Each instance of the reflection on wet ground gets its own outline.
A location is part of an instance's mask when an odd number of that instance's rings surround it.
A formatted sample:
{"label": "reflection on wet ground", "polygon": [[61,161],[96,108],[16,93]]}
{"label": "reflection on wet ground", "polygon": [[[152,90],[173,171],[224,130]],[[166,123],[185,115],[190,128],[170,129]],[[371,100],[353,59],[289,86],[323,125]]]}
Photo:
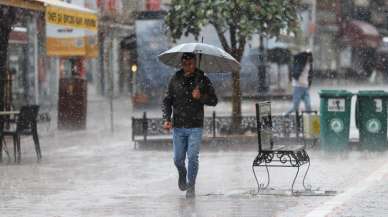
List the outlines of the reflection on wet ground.
{"label": "reflection on wet ground", "polygon": [[[115,131],[115,137],[109,132],[96,133],[86,131],[77,133],[57,134],[42,138],[44,157],[41,163],[36,163],[32,145],[26,145],[23,151],[22,164],[4,163],[0,165],[0,186],[2,190],[0,208],[2,212],[1,216],[83,216],[101,217],[106,216],[211,216],[233,217],[246,216],[304,216],[325,204],[346,193],[348,189],[361,183],[386,162],[387,153],[370,153],[354,151],[344,154],[328,154],[315,150],[310,150],[311,168],[306,180],[316,192],[337,191],[339,194],[328,196],[292,196],[287,193],[295,171],[291,169],[271,169],[272,179],[270,187],[283,194],[264,195],[255,193],[257,188],[251,169],[251,164],[256,154],[254,150],[209,151],[203,150],[200,157],[200,166],[197,184],[197,197],[193,200],[185,200],[185,193],[178,190],[176,172],[172,162],[172,154],[170,150],[149,150],[145,151],[135,150],[129,140],[126,129]],[[353,199],[359,194],[371,201],[381,204],[380,200],[388,201],[372,183],[367,188],[355,193],[348,199],[342,201],[341,206],[345,211],[354,208],[360,201],[373,208],[373,203]],[[301,180],[297,180],[295,187],[297,191],[303,190]],[[259,177],[265,177],[265,169],[258,171]],[[384,212],[384,207],[373,212],[378,214]],[[370,189],[375,193],[376,197],[367,193]],[[379,187],[382,181],[376,180]],[[366,212],[360,210],[356,214]],[[386,175],[381,178],[386,181]]]}

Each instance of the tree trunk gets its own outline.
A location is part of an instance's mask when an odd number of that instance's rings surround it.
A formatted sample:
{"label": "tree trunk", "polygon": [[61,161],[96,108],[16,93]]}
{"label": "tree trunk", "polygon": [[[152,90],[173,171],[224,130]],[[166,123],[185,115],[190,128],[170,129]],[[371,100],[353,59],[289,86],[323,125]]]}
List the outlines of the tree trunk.
{"label": "tree trunk", "polygon": [[235,133],[238,133],[240,130],[242,116],[241,115],[241,98],[240,79],[240,72],[238,71],[234,71],[236,72],[232,72],[232,86],[233,90],[232,97],[232,128]]}
{"label": "tree trunk", "polygon": [[[240,71],[234,71],[236,72],[232,72],[232,86],[233,90],[232,97],[232,125],[233,133],[241,133],[241,126],[242,116],[241,105],[242,101],[241,99],[242,95],[240,85],[241,80],[240,79]],[[242,58],[243,49],[245,45],[245,39],[243,40],[242,41],[240,37],[239,43],[239,47],[237,47],[236,40],[234,40],[234,44],[232,44],[232,55],[236,60],[240,62]]]}
{"label": "tree trunk", "polygon": [[[214,28],[215,26],[216,31],[221,43],[224,50],[232,55],[237,61],[241,61],[246,41],[246,38],[238,35],[236,30],[236,26],[232,25],[229,29],[230,37],[230,47],[228,44],[223,31],[222,32],[222,28],[215,23],[213,23]],[[240,133],[242,116],[241,111],[241,99],[240,76],[240,71],[232,72],[232,128],[232,133]]]}
{"label": "tree trunk", "polygon": [[266,68],[266,60],[264,44],[264,37],[261,33],[260,36],[259,55],[259,65],[257,66],[258,68],[258,93],[260,94],[264,94],[268,92],[269,90],[268,83],[267,85],[266,79],[267,81],[266,75],[267,77]]}

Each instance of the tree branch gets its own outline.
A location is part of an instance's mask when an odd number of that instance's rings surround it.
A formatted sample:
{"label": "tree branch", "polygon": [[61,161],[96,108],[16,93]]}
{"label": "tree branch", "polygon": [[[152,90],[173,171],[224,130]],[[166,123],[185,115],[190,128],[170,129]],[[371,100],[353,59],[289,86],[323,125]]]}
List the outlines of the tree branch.
{"label": "tree branch", "polygon": [[213,25],[217,33],[219,39],[223,48],[226,52],[231,53],[231,50],[229,45],[225,37],[224,32],[218,24],[214,22],[210,22],[211,25]]}

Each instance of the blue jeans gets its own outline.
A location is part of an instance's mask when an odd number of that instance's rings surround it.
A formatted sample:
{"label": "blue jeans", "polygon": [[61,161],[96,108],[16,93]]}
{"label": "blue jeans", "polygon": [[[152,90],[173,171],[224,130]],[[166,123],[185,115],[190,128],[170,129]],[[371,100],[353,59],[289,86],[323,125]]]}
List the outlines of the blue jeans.
{"label": "blue jeans", "polygon": [[303,100],[305,105],[305,110],[307,111],[311,111],[311,102],[309,93],[307,87],[294,87],[293,94],[293,104],[291,108],[286,112],[286,115],[290,114],[290,113],[298,111],[301,100]]}
{"label": "blue jeans", "polygon": [[201,128],[173,128],[173,140],[174,162],[177,168],[179,173],[181,171],[186,171],[185,161],[187,153],[188,161],[188,171],[187,175],[188,181],[189,186],[194,186],[196,178],[198,171],[198,162],[200,146],[202,141],[202,137],[203,129]]}

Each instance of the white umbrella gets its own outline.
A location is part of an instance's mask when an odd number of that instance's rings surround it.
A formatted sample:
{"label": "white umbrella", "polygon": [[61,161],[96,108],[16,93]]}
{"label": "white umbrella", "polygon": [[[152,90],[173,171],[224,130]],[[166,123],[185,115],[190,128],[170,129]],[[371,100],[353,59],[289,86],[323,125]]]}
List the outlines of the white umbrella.
{"label": "white umbrella", "polygon": [[206,72],[227,72],[238,71],[240,68],[240,63],[234,58],[229,54],[223,50],[215,46],[203,43],[185,43],[176,46],[162,53],[158,56],[159,60],[165,64],[177,68],[181,68],[181,58],[183,53],[193,53],[197,55],[198,64],[198,68]]}

